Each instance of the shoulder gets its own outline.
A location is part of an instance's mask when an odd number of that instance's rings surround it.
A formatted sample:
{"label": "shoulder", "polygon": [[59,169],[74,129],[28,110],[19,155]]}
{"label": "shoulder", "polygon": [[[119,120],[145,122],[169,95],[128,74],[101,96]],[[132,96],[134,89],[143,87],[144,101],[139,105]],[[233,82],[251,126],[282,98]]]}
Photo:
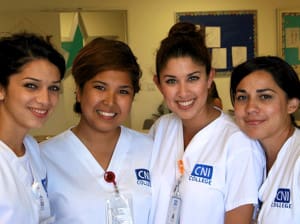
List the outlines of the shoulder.
{"label": "shoulder", "polygon": [[124,126],[121,126],[122,134],[122,136],[126,137],[126,139],[130,139],[135,142],[141,142],[147,144],[152,144],[153,141],[150,136],[146,134],[129,128]]}
{"label": "shoulder", "polygon": [[177,117],[174,113],[170,113],[165,115],[164,115],[159,118],[152,126],[149,132],[151,136],[153,136],[158,132],[162,131],[165,132],[169,129],[177,129],[175,128],[179,125],[181,125],[181,121],[179,117]]}
{"label": "shoulder", "polygon": [[[300,129],[298,128],[296,128],[295,131],[294,135],[293,138],[294,136],[294,141],[296,145],[300,146]],[[298,151],[300,151],[300,147],[296,147],[298,148]]]}
{"label": "shoulder", "polygon": [[36,139],[30,135],[26,135],[24,139],[24,144],[30,147],[31,148],[37,149],[39,148],[38,143]]}
{"label": "shoulder", "polygon": [[219,133],[221,136],[218,137],[219,141],[224,140],[224,145],[226,144],[228,148],[230,153],[243,153],[247,152],[253,154],[253,153],[260,157],[263,157],[264,153],[262,148],[257,140],[254,140],[250,138],[243,132],[240,129],[236,124],[233,119],[233,118],[228,115],[224,113],[222,113],[218,126],[222,126],[224,128]]}
{"label": "shoulder", "polygon": [[64,146],[69,142],[73,135],[73,134],[69,129],[49,139],[39,143],[41,149],[43,153],[49,153],[50,151],[53,153],[58,150],[65,148]]}
{"label": "shoulder", "polygon": [[29,135],[26,135],[23,142],[25,146],[26,150],[28,150],[28,152],[34,156],[40,156],[40,150],[37,140],[33,137]]}

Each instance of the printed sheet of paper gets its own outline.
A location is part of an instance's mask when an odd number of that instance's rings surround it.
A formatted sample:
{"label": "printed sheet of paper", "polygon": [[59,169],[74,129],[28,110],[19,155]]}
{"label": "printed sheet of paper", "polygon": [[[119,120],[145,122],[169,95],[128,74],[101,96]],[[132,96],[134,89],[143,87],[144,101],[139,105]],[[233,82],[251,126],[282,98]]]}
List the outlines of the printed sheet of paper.
{"label": "printed sheet of paper", "polygon": [[221,28],[219,27],[205,27],[205,32],[206,44],[208,48],[215,48],[213,47],[219,48],[221,45]]}
{"label": "printed sheet of paper", "polygon": [[285,39],[286,43],[284,44],[286,44],[286,48],[299,48],[300,46],[300,27],[297,27],[293,28],[287,28],[285,29],[286,33]]}
{"label": "printed sheet of paper", "polygon": [[213,68],[218,69],[226,69],[227,67],[227,58],[226,60],[227,53],[227,49],[225,48],[213,48],[212,51],[212,64]]}
{"label": "printed sheet of paper", "polygon": [[295,27],[293,28],[287,28],[285,29],[286,33],[285,40],[286,48],[297,48],[298,50],[298,60],[300,60],[300,27]]}
{"label": "printed sheet of paper", "polygon": [[233,67],[234,67],[243,62],[247,60],[247,47],[237,46],[233,46],[232,49],[232,63]]}

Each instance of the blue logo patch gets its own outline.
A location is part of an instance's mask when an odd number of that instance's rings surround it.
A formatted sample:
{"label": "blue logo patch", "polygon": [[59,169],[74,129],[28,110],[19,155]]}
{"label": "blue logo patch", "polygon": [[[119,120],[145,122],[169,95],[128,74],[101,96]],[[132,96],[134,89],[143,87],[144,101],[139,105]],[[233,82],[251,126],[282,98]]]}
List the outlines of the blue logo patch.
{"label": "blue logo patch", "polygon": [[275,199],[275,202],[288,203],[290,202],[290,189],[283,188],[279,188],[277,191]]}
{"label": "blue logo patch", "polygon": [[286,188],[279,188],[276,193],[276,195],[274,201],[271,205],[271,207],[282,208],[291,208],[292,206],[291,202],[290,204],[291,197],[290,193],[290,189]]}
{"label": "blue logo patch", "polygon": [[213,174],[213,167],[208,165],[202,164],[196,164],[189,178],[189,180],[197,182],[199,182],[211,185],[212,178]]}
{"label": "blue logo patch", "polygon": [[200,164],[196,164],[193,170],[191,175],[204,178],[211,179],[213,174],[213,167],[208,165]]}
{"label": "blue logo patch", "polygon": [[150,174],[149,170],[145,169],[136,169],[135,171],[137,180],[137,184],[141,185],[145,185],[151,187],[151,183]]}

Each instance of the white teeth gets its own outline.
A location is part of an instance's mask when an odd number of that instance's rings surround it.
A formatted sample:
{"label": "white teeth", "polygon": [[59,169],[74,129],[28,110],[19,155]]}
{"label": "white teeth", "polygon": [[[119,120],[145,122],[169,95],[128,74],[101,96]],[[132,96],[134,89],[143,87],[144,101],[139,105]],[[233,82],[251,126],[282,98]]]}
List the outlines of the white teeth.
{"label": "white teeth", "polygon": [[192,104],[193,102],[193,100],[189,100],[191,101],[178,102],[179,105],[184,106],[188,106]]}
{"label": "white teeth", "polygon": [[47,113],[47,110],[44,110],[31,108],[31,110],[35,112],[36,113],[43,114]]}
{"label": "white teeth", "polygon": [[101,115],[106,116],[112,117],[115,116],[115,113],[104,112],[99,110],[96,111],[96,112]]}

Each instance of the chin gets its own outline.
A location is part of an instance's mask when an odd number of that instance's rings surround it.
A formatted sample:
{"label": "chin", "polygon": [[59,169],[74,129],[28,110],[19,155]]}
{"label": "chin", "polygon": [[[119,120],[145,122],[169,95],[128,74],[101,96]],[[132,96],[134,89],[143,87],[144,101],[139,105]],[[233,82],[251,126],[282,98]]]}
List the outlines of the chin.
{"label": "chin", "polygon": [[42,121],[37,121],[33,123],[30,125],[29,125],[31,129],[40,128],[42,128],[44,125],[46,121],[44,120]]}
{"label": "chin", "polygon": [[241,128],[244,133],[249,137],[252,139],[259,140],[261,137],[261,135],[258,131],[246,129]]}

